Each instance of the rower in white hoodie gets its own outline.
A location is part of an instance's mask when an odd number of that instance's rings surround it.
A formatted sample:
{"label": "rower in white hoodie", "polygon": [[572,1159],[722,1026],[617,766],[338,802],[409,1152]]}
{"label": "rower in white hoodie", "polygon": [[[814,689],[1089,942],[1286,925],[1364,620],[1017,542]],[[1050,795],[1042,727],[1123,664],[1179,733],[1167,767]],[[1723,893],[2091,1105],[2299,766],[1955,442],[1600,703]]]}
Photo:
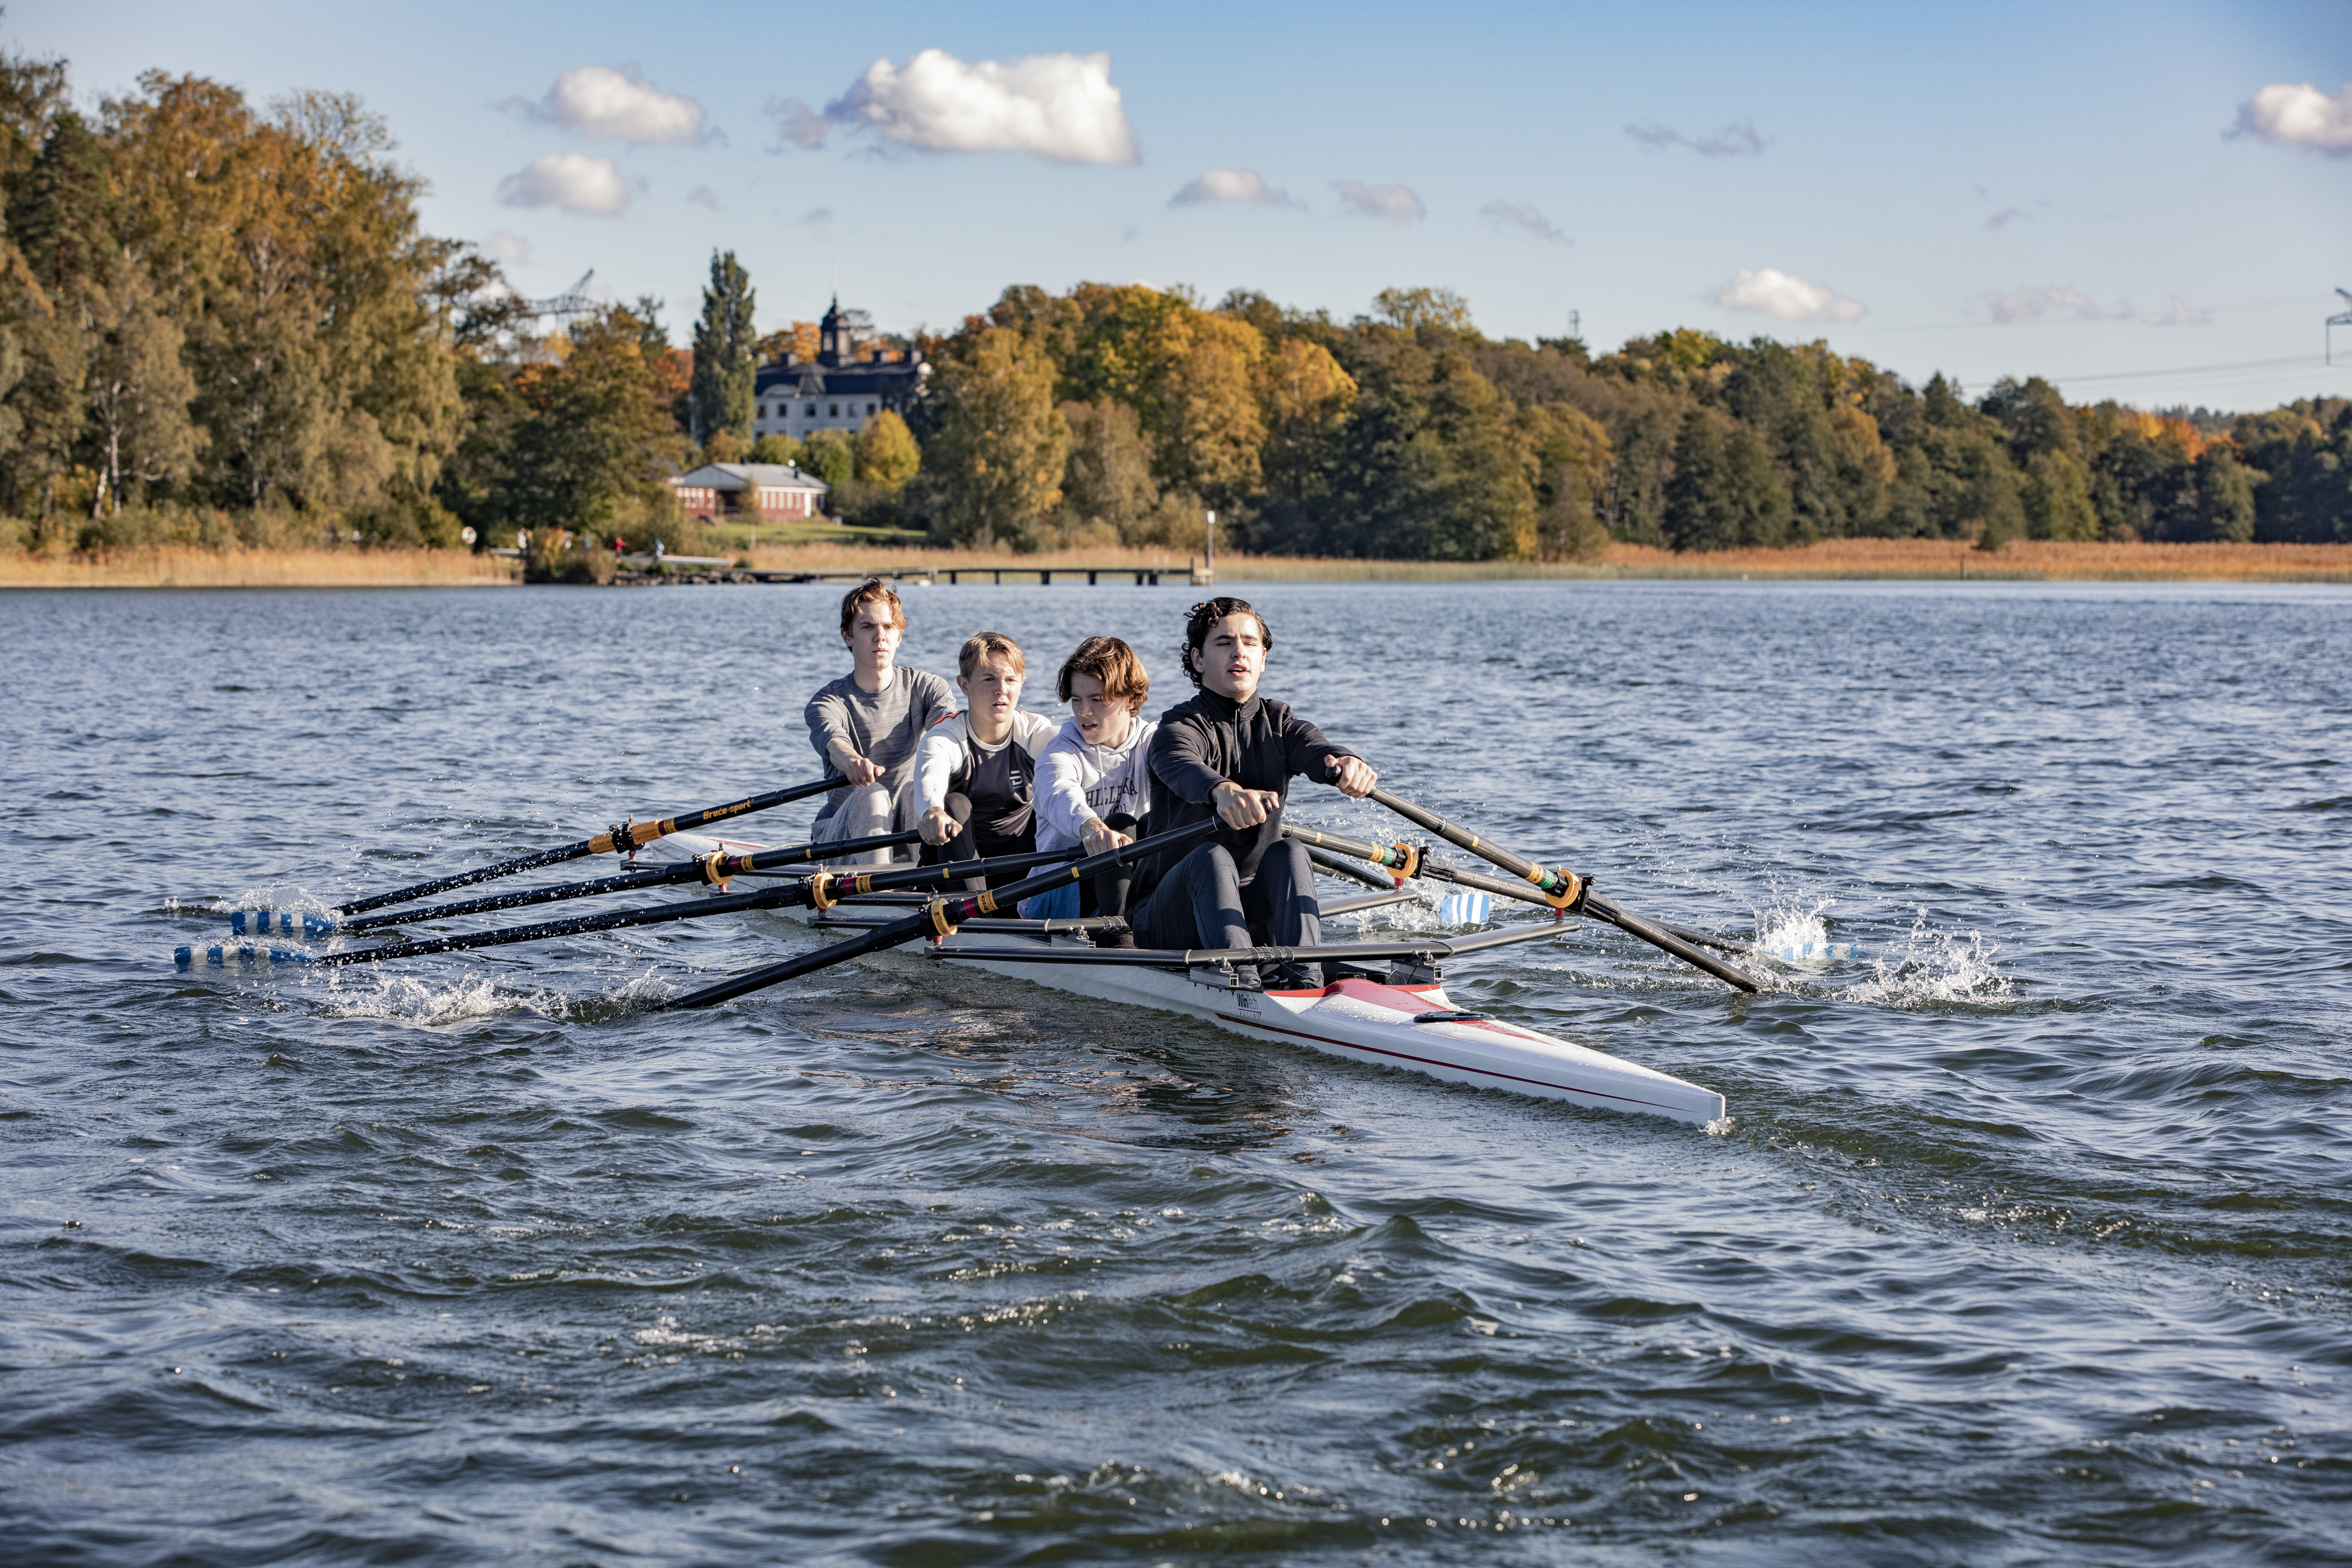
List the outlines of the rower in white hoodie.
{"label": "rower in white hoodie", "polygon": [[[1099,636],[1087,638],[1063,664],[1055,689],[1073,711],[1039,758],[1037,847],[1040,850],[1076,847],[1093,855],[1133,841],[1150,805],[1149,747],[1157,725],[1139,718],[1149,691],[1149,679],[1133,647],[1116,637]],[[1091,914],[1124,915],[1129,868],[1118,868],[1078,886],[1065,887],[1024,902],[1022,911],[1027,918],[1066,918]]]}
{"label": "rower in white hoodie", "polygon": [[[958,686],[964,694],[968,710],[925,733],[912,780],[925,864],[1024,854],[1036,847],[1034,799],[1037,758],[1055,731],[1050,719],[1019,710],[1026,664],[1018,644],[1000,632],[982,630],[971,636],[960,652]],[[968,879],[963,890],[979,891],[979,880]]]}

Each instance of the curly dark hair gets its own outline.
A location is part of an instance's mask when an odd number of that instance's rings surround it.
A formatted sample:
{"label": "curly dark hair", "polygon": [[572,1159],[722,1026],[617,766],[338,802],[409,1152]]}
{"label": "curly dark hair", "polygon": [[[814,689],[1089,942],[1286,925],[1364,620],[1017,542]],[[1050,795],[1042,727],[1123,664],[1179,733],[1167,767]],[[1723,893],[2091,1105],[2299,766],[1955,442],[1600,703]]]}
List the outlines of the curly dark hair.
{"label": "curly dark hair", "polygon": [[1271,630],[1264,616],[1248,602],[1230,596],[1220,596],[1191,606],[1186,625],[1186,646],[1180,649],[1180,659],[1186,674],[1196,688],[1203,684],[1196,660],[1211,626],[1228,616],[1245,613],[1257,620],[1264,648],[1270,652],[1273,643]]}

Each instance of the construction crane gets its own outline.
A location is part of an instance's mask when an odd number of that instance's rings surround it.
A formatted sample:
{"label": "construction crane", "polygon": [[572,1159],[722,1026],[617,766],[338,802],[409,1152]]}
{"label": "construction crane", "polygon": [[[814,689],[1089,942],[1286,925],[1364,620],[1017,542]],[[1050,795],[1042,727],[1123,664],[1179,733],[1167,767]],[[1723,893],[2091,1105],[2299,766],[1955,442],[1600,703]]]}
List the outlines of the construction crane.
{"label": "construction crane", "polygon": [[[2332,367],[2332,329],[2337,325],[2352,326],[2352,307],[2326,320],[2326,363]],[[2338,287],[2335,291],[2347,302],[2347,308],[2352,306],[2352,292]]]}
{"label": "construction crane", "polygon": [[586,291],[593,277],[593,267],[565,292],[547,299],[521,301],[522,313],[537,319],[553,319],[566,326],[574,319],[594,314],[600,306]]}

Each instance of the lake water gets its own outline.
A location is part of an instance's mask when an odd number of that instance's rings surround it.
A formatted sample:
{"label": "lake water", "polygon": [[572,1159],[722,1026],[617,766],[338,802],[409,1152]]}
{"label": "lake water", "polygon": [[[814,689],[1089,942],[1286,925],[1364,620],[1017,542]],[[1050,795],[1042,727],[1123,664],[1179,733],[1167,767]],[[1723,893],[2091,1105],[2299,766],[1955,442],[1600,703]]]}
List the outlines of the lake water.
{"label": "lake water", "polygon": [[[840,668],[835,588],[0,595],[5,836],[0,980],[0,1558],[35,1563],[2112,1563],[2352,1561],[2352,593],[2334,588],[1720,584],[1246,585],[1276,629],[1267,688],[1372,758],[1391,786],[1682,924],[1853,945],[1746,999],[1606,929],[1461,961],[1454,997],[1721,1090],[1734,1119],[1721,1132],[1450,1086],[887,954],[695,1016],[635,1006],[820,940],[764,914],[342,972],[174,972],[173,945],[224,938],[230,906],[344,898],[812,776],[802,702]],[[1034,708],[1076,637],[1109,630],[1138,644],[1170,702],[1185,588],[912,588],[905,663],[946,669],[966,632],[994,626],[1032,649]],[[1302,784],[1294,816],[1360,836],[1410,833],[1374,806]],[[796,841],[806,804],[740,829]]]}

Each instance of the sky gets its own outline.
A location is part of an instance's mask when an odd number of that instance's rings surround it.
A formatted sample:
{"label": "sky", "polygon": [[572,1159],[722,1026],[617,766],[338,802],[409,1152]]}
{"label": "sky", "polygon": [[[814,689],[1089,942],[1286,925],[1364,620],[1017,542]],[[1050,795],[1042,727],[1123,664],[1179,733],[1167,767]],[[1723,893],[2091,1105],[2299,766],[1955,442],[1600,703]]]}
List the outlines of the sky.
{"label": "sky", "polygon": [[2352,3],[1716,5],[943,5],[532,4],[321,7],[312,0],[17,0],[0,21],[11,47],[68,59],[82,101],[132,92],[147,69],[215,77],[262,102],[299,88],[355,92],[389,121],[404,159],[428,182],[425,226],[499,255],[520,292],[552,296],[590,270],[605,298],[660,297],[673,340],[685,342],[714,250],[734,250],[752,277],[762,330],[818,315],[835,290],[887,331],[950,330],[1015,283],[1187,285],[1211,303],[1238,287],[1348,320],[1390,285],[1451,287],[1490,336],[1582,336],[1597,350],[1673,326],[1829,344],[1921,382],[1939,371],[1978,395],[2000,375],[2046,375],[2072,399],[2248,410],[2315,394],[2352,395],[2352,326],[2336,329],[2336,364],[2322,364],[2327,316],[2351,311]]}

